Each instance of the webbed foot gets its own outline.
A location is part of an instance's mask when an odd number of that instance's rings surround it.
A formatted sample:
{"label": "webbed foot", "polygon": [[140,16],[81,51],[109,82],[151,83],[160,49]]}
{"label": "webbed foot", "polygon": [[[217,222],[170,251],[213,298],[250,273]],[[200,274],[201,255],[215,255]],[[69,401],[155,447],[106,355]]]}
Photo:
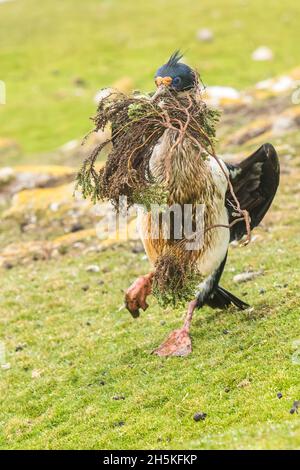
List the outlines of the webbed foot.
{"label": "webbed foot", "polygon": [[153,351],[153,354],[160,356],[187,356],[192,352],[192,348],[191,339],[187,329],[183,327],[183,328],[175,330],[169,335],[165,342]]}
{"label": "webbed foot", "polygon": [[148,307],[146,300],[147,296],[151,294],[153,273],[151,273],[144,276],[139,277],[129,288],[126,292],[125,297],[125,305],[134,318],[138,317],[140,313],[139,310],[140,308],[145,311]]}

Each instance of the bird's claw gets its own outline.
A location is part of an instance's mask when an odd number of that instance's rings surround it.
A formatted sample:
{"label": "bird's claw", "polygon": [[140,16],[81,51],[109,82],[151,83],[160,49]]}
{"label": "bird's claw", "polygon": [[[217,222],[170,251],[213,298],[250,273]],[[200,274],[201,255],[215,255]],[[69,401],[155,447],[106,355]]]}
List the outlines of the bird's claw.
{"label": "bird's claw", "polygon": [[139,316],[139,311],[140,307],[144,312],[148,307],[148,305],[146,301],[146,297],[151,293],[151,284],[152,276],[146,275],[147,276],[142,276],[135,281],[130,288],[126,291],[125,298],[125,305],[133,317],[136,318]]}
{"label": "bird's claw", "polygon": [[152,354],[155,354],[159,356],[187,356],[192,352],[192,348],[191,339],[187,329],[186,328],[182,328],[174,331],[170,334],[164,343],[154,350],[153,349]]}
{"label": "bird's claw", "polygon": [[139,297],[132,296],[131,293],[127,292],[125,296],[125,306],[130,313],[135,318],[139,317],[140,313],[139,310],[140,308],[145,311],[148,307],[148,304],[144,300],[139,298]]}

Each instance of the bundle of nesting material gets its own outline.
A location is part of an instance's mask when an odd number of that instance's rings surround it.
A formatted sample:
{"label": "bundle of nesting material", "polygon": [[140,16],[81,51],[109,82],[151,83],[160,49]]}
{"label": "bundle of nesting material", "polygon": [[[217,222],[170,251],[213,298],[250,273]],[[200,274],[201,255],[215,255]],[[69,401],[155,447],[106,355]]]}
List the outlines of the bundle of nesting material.
{"label": "bundle of nesting material", "polygon": [[[189,139],[203,157],[214,152],[215,126],[219,116],[219,112],[208,107],[194,91],[185,93],[180,98],[171,91],[166,90],[163,97],[153,97],[146,95],[134,95],[129,97],[117,91],[112,91],[100,101],[96,116],[92,118],[95,124],[94,133],[111,126],[111,138],[98,145],[84,163],[78,174],[77,184],[81,189],[84,197],[89,197],[95,202],[102,200],[109,200],[115,208],[119,210],[119,201],[121,196],[126,196],[128,206],[135,204],[144,204],[147,208],[151,204],[167,203],[168,197],[168,190],[167,185],[157,184],[152,177],[149,168],[149,161],[154,147],[166,129],[172,129],[177,132],[178,137],[165,162],[166,167],[169,165],[176,146],[180,144],[183,139]],[[101,152],[108,144],[112,144],[105,166],[97,171],[95,164]]]}

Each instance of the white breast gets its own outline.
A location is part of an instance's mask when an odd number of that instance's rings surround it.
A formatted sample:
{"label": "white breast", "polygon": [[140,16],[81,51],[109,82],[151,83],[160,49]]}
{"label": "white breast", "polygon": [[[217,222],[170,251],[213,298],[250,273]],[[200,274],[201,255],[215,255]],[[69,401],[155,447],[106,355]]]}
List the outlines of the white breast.
{"label": "white breast", "polygon": [[[212,228],[213,234],[213,240],[210,248],[203,253],[203,257],[199,258],[198,267],[199,271],[205,276],[207,276],[217,269],[225,257],[228,248],[230,237],[230,232],[228,228],[220,227],[216,228]],[[220,166],[214,157],[209,157],[208,161],[213,179],[220,193],[221,197],[216,203],[216,213],[217,213],[215,225],[228,225],[228,214],[225,205],[225,196],[227,191],[228,185],[227,179],[225,175],[228,175],[228,170],[223,161],[219,160]]]}

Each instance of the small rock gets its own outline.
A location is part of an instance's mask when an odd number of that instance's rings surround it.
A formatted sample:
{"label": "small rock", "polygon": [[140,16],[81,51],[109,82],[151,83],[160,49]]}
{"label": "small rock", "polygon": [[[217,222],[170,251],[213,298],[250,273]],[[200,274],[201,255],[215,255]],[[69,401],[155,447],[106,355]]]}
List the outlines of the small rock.
{"label": "small rock", "polygon": [[290,414],[294,414],[296,412],[298,415],[298,409],[300,405],[300,400],[296,400],[298,401],[294,401],[292,408],[290,410]]}
{"label": "small rock", "polygon": [[224,389],[225,393],[229,393],[230,392],[230,388],[228,387],[227,387]]}
{"label": "small rock", "polygon": [[280,135],[285,133],[289,130],[294,128],[292,127],[295,127],[294,123],[294,119],[290,116],[278,116],[276,120],[273,123],[272,127],[272,131],[273,135]]}
{"label": "small rock", "polygon": [[254,51],[253,52],[251,56],[252,60],[257,61],[269,61],[273,59],[273,54],[272,50],[268,47],[264,46],[260,46]]}
{"label": "small rock", "polygon": [[121,395],[116,395],[118,396],[114,396],[113,399],[114,400],[118,401],[119,400],[125,400],[125,396]]}
{"label": "small rock", "polygon": [[51,204],[50,202],[49,209],[53,212],[57,212],[60,206],[60,203],[56,202],[52,202]]}
{"label": "small rock", "polygon": [[87,267],[86,270],[87,272],[91,272],[96,273],[100,272],[100,270],[99,266],[95,265],[91,265]]}
{"label": "small rock", "polygon": [[204,412],[197,412],[199,413],[195,413],[193,417],[194,421],[198,422],[199,421],[204,421],[207,416],[208,415]]}
{"label": "small rock", "polygon": [[263,272],[261,269],[260,271],[252,272],[246,272],[238,274],[233,277],[233,281],[236,283],[241,283],[246,282],[255,278],[263,274]]}
{"label": "small rock", "polygon": [[278,392],[277,395],[278,399],[281,399],[283,396],[281,392]]}
{"label": "small rock", "polygon": [[135,254],[143,253],[144,251],[143,245],[141,244],[136,244],[136,245],[132,247],[131,252]]}
{"label": "small rock", "polygon": [[10,182],[15,176],[15,171],[10,167],[5,167],[0,169],[0,186],[4,185]]}
{"label": "small rock", "polygon": [[265,295],[266,291],[264,288],[260,288],[262,289],[259,289],[259,294],[263,295],[264,293]]}
{"label": "small rock", "polygon": [[19,352],[23,350],[26,346],[26,344],[20,344],[15,347],[15,352]]}
{"label": "small rock", "polygon": [[85,248],[85,244],[82,242],[76,242],[72,245],[73,247],[74,248],[79,250],[83,250]]}
{"label": "small rock", "polygon": [[31,374],[31,376],[33,379],[40,378],[41,374],[42,373],[38,370],[33,370]]}
{"label": "small rock", "polygon": [[73,80],[74,85],[80,87],[86,87],[87,83],[86,82],[83,78],[79,77],[78,77]]}
{"label": "small rock", "polygon": [[79,223],[76,223],[72,225],[70,229],[70,232],[73,233],[80,231],[84,229],[84,226],[83,225]]}
{"label": "small rock", "polygon": [[198,40],[202,42],[212,42],[214,38],[214,34],[213,33],[210,29],[206,28],[201,28],[203,29],[198,30],[196,34],[197,41]]}
{"label": "small rock", "polygon": [[224,329],[223,332],[224,335],[226,335],[230,333],[230,331],[226,329]]}
{"label": "small rock", "polygon": [[124,421],[120,421],[115,423],[112,425],[115,427],[120,427],[125,425],[125,422]]}
{"label": "small rock", "polygon": [[231,87],[223,86],[209,86],[211,87],[207,87],[205,91],[205,95],[209,101],[212,105],[218,105],[223,102],[221,101],[240,102],[241,100],[241,92]]}
{"label": "small rock", "polygon": [[84,285],[83,287],[82,285],[82,290],[85,291],[85,292],[89,290],[90,286],[88,285]]}
{"label": "small rock", "polygon": [[239,388],[244,388],[250,385],[251,382],[247,379],[245,379],[241,381],[237,386]]}
{"label": "small rock", "polygon": [[160,323],[161,326],[163,326],[167,323],[163,320],[161,320]]}

